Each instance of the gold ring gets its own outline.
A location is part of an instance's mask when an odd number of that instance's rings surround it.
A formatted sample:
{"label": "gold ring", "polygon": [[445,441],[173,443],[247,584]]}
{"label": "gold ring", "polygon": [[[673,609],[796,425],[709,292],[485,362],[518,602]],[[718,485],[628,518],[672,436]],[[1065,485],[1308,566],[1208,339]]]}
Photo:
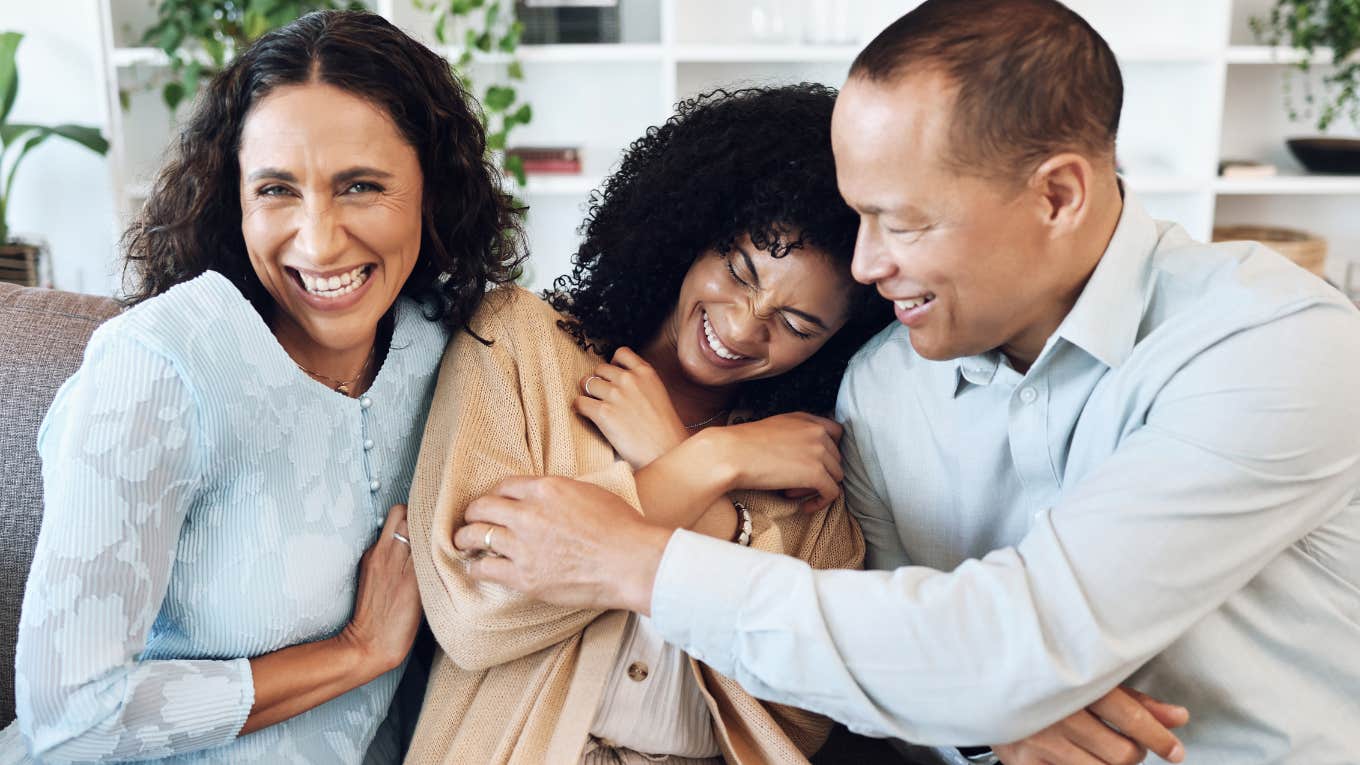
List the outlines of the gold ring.
{"label": "gold ring", "polygon": [[596,379],[603,379],[596,375],[591,375],[586,381],[583,386],[585,394],[590,397],[597,398],[590,389],[590,382]]}
{"label": "gold ring", "polygon": [[498,527],[494,525],[489,525],[488,529],[484,536],[484,548],[487,553],[493,555],[497,555],[497,554],[492,545],[492,536]]}

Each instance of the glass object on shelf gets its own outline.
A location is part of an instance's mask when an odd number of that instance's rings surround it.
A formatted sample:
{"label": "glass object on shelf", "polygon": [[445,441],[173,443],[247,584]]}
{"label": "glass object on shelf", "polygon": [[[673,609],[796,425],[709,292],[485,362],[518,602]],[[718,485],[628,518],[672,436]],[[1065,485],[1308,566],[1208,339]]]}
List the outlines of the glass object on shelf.
{"label": "glass object on shelf", "polygon": [[787,44],[798,40],[800,15],[797,0],[751,0],[749,15],[749,32],[752,41],[765,44]]}
{"label": "glass object on shelf", "polygon": [[803,38],[806,43],[814,45],[844,45],[858,42],[853,20],[851,0],[804,0],[803,16],[804,24]]}
{"label": "glass object on shelf", "polygon": [[618,0],[517,0],[516,16],[524,25],[522,41],[525,45],[619,43],[620,31]]}

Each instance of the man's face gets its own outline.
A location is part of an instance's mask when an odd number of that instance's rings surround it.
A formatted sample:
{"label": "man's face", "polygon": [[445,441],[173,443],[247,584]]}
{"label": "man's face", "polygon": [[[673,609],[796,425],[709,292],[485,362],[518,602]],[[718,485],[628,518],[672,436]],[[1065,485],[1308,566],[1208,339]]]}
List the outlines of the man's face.
{"label": "man's face", "polygon": [[840,192],[861,217],[852,271],[857,281],[875,284],[880,294],[895,303],[897,319],[909,328],[912,345],[924,358],[941,360],[972,355],[999,348],[1032,361],[1052,327],[1053,293],[1060,290],[1062,264],[1048,256],[1051,228],[1044,224],[1049,213],[1042,195],[1025,187],[959,173],[949,165],[954,90],[942,76],[919,73],[883,83],[852,76],[838,98],[833,117],[832,136]]}

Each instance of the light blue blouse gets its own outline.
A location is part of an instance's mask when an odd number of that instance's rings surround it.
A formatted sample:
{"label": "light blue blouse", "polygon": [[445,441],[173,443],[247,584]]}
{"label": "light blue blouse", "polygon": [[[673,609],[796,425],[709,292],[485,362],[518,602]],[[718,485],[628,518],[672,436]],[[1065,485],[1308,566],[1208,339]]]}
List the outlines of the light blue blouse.
{"label": "light blue blouse", "polygon": [[238,737],[254,701],[250,657],[335,635],[351,618],[360,556],[376,539],[389,507],[406,500],[447,331],[408,299],[398,301],[391,347],[371,389],[358,400],[338,394],[301,373],[248,301],[221,275],[210,271],[114,318],[95,331],[79,371],[60,388],[39,434],[45,493],[45,514],[26,591],[17,647],[16,701],[19,727],[31,753],[44,762],[101,761],[353,763],[397,760],[395,724],[383,724],[403,671],[399,669],[281,724]]}

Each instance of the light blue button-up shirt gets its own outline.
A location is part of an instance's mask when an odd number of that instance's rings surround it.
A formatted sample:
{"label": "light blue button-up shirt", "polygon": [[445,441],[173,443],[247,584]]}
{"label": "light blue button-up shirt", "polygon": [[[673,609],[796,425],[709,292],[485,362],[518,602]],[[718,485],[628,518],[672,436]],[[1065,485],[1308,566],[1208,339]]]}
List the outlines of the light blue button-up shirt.
{"label": "light blue button-up shirt", "polygon": [[652,603],[654,621],[665,636],[761,697],[826,713],[860,732],[932,745],[989,744],[1022,738],[1085,706],[1122,681],[1191,710],[1191,723],[1180,732],[1190,763],[1360,763],[1360,506],[1351,502],[1360,482],[1360,315],[1338,292],[1257,244],[1198,244],[1176,226],[1152,220],[1129,194],[1116,233],[1081,297],[1025,375],[998,353],[938,363],[915,354],[906,327],[886,329],[856,356],[842,386],[837,416],[845,423],[846,489],[869,545],[870,572],[813,571],[804,564],[680,531],[673,537],[658,573]]}

